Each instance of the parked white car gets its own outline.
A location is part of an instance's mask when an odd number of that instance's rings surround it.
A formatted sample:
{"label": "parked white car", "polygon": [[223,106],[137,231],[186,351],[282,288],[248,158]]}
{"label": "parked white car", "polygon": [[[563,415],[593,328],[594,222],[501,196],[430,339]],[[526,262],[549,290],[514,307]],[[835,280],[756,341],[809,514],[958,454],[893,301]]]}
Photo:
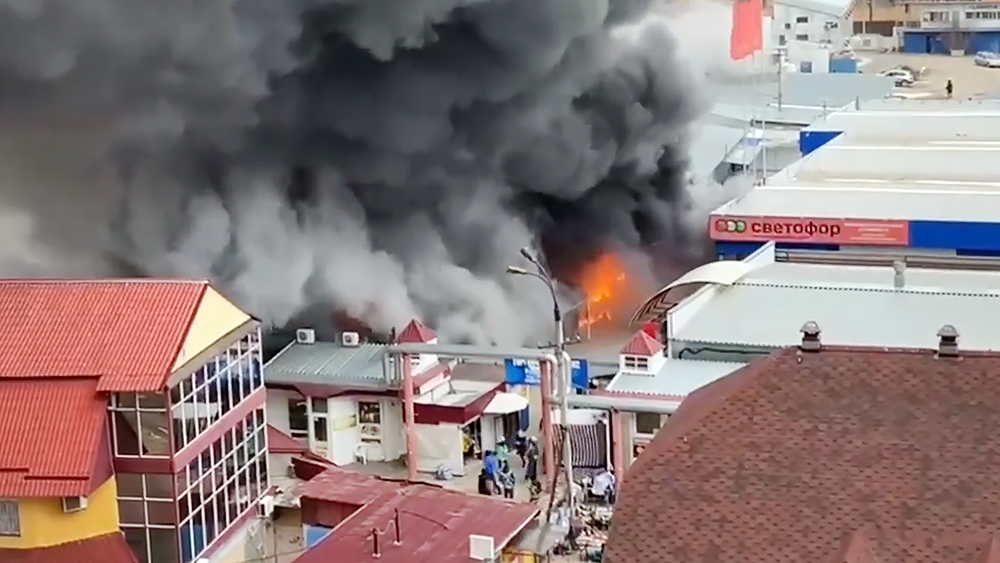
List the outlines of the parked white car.
{"label": "parked white car", "polygon": [[913,74],[909,71],[904,69],[897,69],[886,70],[879,74],[894,79],[895,86],[908,87],[913,85],[915,81]]}
{"label": "parked white car", "polygon": [[992,68],[1000,68],[1000,54],[993,52],[982,51],[984,52],[978,52],[974,57],[974,63],[978,66],[982,66]]}

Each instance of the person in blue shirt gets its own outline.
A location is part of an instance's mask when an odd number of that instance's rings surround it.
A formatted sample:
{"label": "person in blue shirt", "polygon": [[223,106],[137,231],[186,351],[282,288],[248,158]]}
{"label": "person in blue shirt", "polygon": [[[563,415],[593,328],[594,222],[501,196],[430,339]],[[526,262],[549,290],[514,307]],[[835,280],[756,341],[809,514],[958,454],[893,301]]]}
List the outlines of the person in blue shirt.
{"label": "person in blue shirt", "polygon": [[487,450],[484,454],[483,463],[485,472],[493,484],[494,490],[497,490],[497,480],[499,476],[499,461],[495,453],[491,450]]}

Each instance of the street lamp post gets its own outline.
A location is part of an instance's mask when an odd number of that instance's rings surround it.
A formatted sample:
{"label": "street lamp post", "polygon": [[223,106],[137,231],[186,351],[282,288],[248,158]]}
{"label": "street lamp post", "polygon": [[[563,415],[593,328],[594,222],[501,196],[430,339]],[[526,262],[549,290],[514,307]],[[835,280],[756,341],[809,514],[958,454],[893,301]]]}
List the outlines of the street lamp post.
{"label": "street lamp post", "polygon": [[559,376],[561,380],[560,409],[563,432],[562,444],[563,450],[563,465],[566,477],[567,505],[571,527],[574,514],[573,481],[572,449],[568,429],[569,396],[572,392],[572,367],[565,349],[565,338],[561,312],[555,287],[555,283],[550,273],[531,252],[528,248],[521,248],[521,255],[533,265],[538,271],[534,272],[515,266],[508,266],[507,272],[516,275],[524,275],[534,277],[544,282],[550,291],[553,305],[553,317],[555,324],[555,342]]}

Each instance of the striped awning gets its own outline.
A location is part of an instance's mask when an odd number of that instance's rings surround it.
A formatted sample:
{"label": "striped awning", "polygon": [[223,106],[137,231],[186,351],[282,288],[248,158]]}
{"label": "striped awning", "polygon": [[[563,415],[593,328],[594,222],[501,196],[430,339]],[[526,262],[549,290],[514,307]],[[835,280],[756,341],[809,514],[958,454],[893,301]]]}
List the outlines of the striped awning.
{"label": "striped awning", "polygon": [[[593,424],[570,424],[568,428],[574,468],[603,468],[607,466],[608,459],[607,436],[606,425],[601,422]],[[562,447],[562,430],[561,425],[557,425],[557,431],[555,435],[555,444],[558,449]]]}

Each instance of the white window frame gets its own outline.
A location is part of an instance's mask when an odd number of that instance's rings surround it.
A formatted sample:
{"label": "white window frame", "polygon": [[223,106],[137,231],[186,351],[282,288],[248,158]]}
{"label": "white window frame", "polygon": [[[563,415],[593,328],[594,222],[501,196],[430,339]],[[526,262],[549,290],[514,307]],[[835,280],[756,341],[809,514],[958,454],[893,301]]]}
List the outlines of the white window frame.
{"label": "white window frame", "polygon": [[629,370],[645,371],[649,371],[649,357],[626,355],[624,357],[624,367]]}
{"label": "white window frame", "polygon": [[15,500],[0,500],[0,537],[20,537],[22,532],[20,523],[19,503]]}
{"label": "white window frame", "polygon": [[[640,432],[638,428],[638,415],[657,415],[657,413],[645,413],[635,412],[632,417],[632,427],[633,435],[637,437],[649,439],[653,438],[656,433],[650,433]],[[666,416],[659,414],[659,424],[657,431],[665,424]]]}

